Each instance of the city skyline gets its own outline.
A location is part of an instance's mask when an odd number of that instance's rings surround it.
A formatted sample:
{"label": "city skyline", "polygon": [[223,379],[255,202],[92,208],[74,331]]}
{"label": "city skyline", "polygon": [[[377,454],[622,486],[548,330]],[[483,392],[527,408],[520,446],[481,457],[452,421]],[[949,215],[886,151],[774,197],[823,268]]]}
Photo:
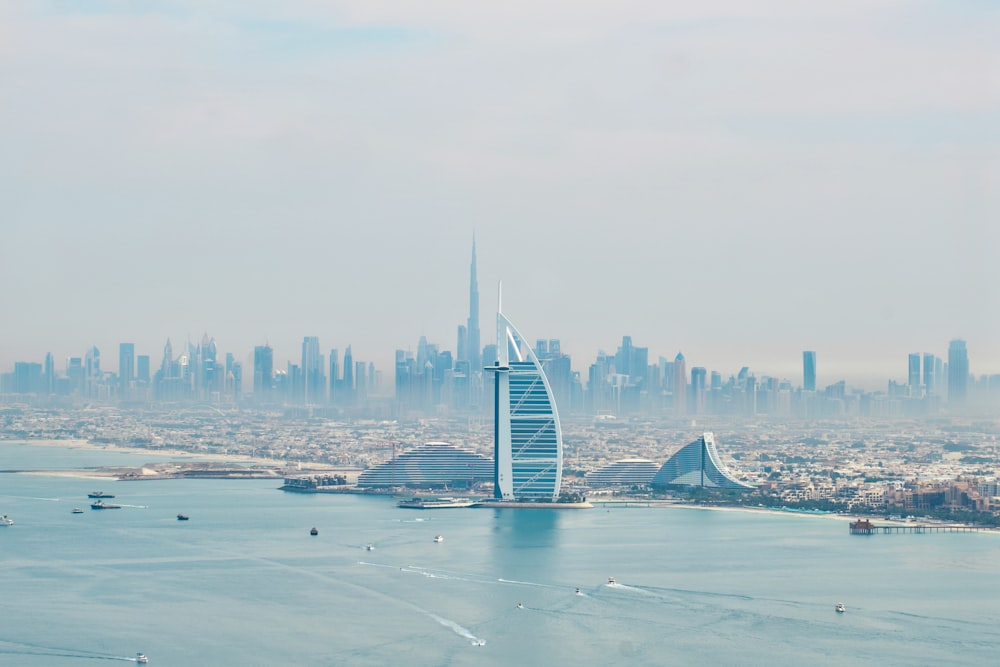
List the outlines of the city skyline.
{"label": "city skyline", "polygon": [[0,110],[0,182],[5,183],[4,243],[0,245],[0,369],[52,353],[58,362],[96,345],[109,361],[122,341],[154,357],[169,337],[178,347],[207,333],[245,362],[255,346],[270,340],[277,360],[299,360],[304,335],[390,369],[394,350],[412,348],[421,335],[455,350],[455,327],[465,320],[469,238],[476,237],[482,313],[496,309],[491,287],[502,278],[517,304],[511,317],[581,361],[629,336],[661,355],[729,373],[747,364],[757,372],[798,381],[802,350],[817,351],[817,386],[842,379],[871,389],[906,377],[905,355],[919,351],[945,357],[948,340],[964,339],[974,373],[1000,371],[1000,267],[992,259],[1000,244],[996,117],[1000,94],[991,81],[1000,12],[988,3],[872,3],[804,6],[791,0],[694,6],[680,2],[484,7],[473,12],[447,3],[418,8],[360,3],[204,4],[181,1],[170,4],[0,5],[2,81],[19,94]]}

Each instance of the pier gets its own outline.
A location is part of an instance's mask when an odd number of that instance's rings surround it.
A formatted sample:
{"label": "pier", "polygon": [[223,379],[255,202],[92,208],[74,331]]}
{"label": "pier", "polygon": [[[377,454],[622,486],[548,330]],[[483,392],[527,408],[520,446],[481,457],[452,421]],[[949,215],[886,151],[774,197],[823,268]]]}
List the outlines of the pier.
{"label": "pier", "polygon": [[849,528],[851,535],[900,534],[954,533],[959,532],[988,532],[994,530],[990,527],[966,525],[910,524],[905,525],[889,524],[877,525],[866,519],[850,522]]}

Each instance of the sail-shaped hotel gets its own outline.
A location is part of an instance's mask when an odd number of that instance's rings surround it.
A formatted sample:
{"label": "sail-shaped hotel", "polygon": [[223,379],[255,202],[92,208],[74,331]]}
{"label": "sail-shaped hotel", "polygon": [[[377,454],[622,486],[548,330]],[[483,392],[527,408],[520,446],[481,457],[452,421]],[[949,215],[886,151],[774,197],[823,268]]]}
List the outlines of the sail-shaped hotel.
{"label": "sail-shaped hotel", "polygon": [[495,373],[495,444],[494,453],[495,475],[495,499],[502,501],[530,501],[555,502],[559,499],[562,474],[562,433],[557,408],[550,386],[539,361],[524,338],[502,312],[498,301],[497,324],[497,363],[485,370]]}

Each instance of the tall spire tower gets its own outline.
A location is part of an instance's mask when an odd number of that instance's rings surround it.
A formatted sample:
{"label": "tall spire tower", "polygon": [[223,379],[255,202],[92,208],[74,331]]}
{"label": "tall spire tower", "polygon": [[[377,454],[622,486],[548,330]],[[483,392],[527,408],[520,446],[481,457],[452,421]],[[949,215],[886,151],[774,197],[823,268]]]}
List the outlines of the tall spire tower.
{"label": "tall spire tower", "polygon": [[472,254],[470,272],[470,307],[466,330],[467,334],[467,353],[471,371],[479,370],[482,366],[481,355],[482,351],[480,339],[479,318],[479,297],[477,275],[475,235],[472,244]]}

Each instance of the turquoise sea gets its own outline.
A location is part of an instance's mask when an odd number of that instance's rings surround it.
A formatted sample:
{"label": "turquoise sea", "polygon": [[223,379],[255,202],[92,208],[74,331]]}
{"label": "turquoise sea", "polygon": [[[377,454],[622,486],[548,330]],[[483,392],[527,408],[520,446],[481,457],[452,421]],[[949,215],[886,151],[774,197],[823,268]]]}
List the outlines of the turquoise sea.
{"label": "turquoise sea", "polygon": [[[399,509],[392,498],[282,493],[272,481],[173,480],[135,482],[5,473],[0,474],[0,513],[11,515],[16,525],[0,529],[0,666],[83,665],[130,661],[141,650],[154,666],[345,665],[929,665],[996,664],[1000,643],[1000,534],[973,533],[851,537],[844,521],[814,516],[642,507],[559,511],[471,509],[424,511]],[[155,460],[155,455],[92,452],[0,442],[0,470],[135,464]],[[115,494],[120,510],[90,511],[86,493],[99,489]],[[848,612],[837,615],[833,604],[843,601]]]}

